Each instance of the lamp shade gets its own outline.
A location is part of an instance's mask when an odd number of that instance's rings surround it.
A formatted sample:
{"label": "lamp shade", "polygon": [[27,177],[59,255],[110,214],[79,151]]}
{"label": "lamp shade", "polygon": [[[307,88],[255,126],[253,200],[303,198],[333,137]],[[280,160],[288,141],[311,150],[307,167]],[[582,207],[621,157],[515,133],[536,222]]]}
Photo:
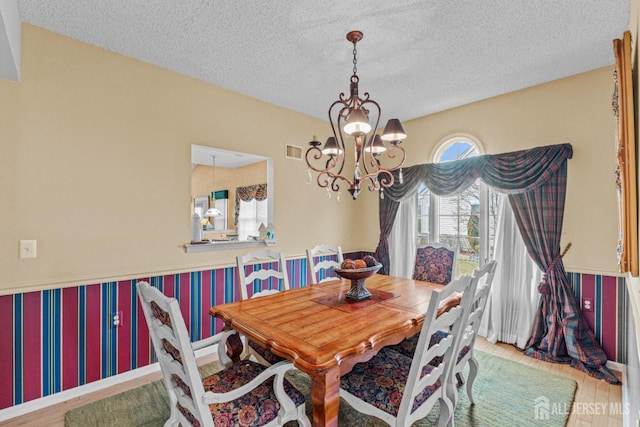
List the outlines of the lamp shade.
{"label": "lamp shade", "polygon": [[364,150],[373,154],[378,154],[382,153],[386,151],[386,147],[385,147],[380,135],[376,134],[373,139],[373,140],[370,145],[365,146]]}
{"label": "lamp shade", "polygon": [[360,108],[358,108],[351,111],[343,128],[344,132],[350,135],[366,134],[372,129],[368,121],[368,118],[364,111]]}
{"label": "lamp shade", "polygon": [[203,217],[208,218],[220,216],[222,216],[222,213],[219,209],[215,208],[211,208],[207,210],[203,216]]}
{"label": "lamp shade", "polygon": [[401,123],[399,119],[390,119],[387,123],[385,127],[381,138],[386,141],[398,141],[402,140],[406,138],[406,134]]}
{"label": "lamp shade", "polygon": [[342,150],[338,145],[335,137],[329,137],[326,142],[322,150],[322,154],[331,156],[338,155],[342,153]]}

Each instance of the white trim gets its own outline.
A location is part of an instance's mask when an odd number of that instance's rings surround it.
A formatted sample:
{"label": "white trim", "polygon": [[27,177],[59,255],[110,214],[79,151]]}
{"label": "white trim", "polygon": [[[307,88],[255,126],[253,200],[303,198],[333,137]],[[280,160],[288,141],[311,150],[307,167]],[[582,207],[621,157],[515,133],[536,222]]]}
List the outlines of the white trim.
{"label": "white trim", "polygon": [[[627,378],[626,365],[622,365],[617,363],[615,364],[623,367],[620,370],[622,376],[621,380],[622,384],[622,397],[623,419],[622,427],[632,427],[631,422],[631,418],[633,414],[627,413],[631,411],[626,411],[625,408],[630,407],[628,392],[628,385]],[[609,365],[609,360],[607,363],[607,367],[611,367]],[[615,363],[614,361],[610,363]]]}
{"label": "white trim", "polygon": [[[53,405],[62,403],[98,391],[161,371],[158,363],[154,363],[149,365],[119,374],[60,392],[56,393],[14,406],[0,410],[0,423]],[[217,345],[212,345],[195,351],[196,358],[200,358],[206,356],[215,355],[217,360]]]}
{"label": "white trim", "polygon": [[624,375],[626,375],[626,365],[625,365],[621,363],[609,360],[608,360],[606,364],[606,367],[612,370],[621,372]]}
{"label": "white trim", "polygon": [[457,142],[469,142],[476,147],[477,155],[483,155],[486,153],[485,149],[483,145],[477,138],[472,135],[464,133],[455,133],[441,139],[435,146],[431,154],[432,162],[436,163],[440,163],[440,158],[444,151],[451,145]]}

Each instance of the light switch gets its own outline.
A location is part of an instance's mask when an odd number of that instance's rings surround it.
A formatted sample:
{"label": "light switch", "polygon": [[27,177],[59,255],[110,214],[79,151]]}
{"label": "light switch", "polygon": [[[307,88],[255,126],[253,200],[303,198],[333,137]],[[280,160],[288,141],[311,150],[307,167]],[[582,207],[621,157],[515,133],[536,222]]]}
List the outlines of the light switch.
{"label": "light switch", "polygon": [[37,249],[36,240],[20,240],[20,244],[19,257],[20,259],[31,258],[36,258],[37,254],[36,247]]}

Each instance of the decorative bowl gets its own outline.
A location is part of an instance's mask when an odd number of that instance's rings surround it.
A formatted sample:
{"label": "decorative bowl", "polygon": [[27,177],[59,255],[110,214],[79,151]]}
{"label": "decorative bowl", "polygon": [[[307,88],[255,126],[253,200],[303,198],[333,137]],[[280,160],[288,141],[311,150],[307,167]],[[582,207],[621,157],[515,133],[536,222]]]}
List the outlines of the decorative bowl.
{"label": "decorative bowl", "polygon": [[371,297],[372,294],[367,290],[365,283],[365,279],[376,273],[382,266],[379,262],[376,266],[357,269],[342,269],[334,268],[334,272],[339,276],[345,279],[351,280],[351,289],[346,293],[346,298],[358,301]]}

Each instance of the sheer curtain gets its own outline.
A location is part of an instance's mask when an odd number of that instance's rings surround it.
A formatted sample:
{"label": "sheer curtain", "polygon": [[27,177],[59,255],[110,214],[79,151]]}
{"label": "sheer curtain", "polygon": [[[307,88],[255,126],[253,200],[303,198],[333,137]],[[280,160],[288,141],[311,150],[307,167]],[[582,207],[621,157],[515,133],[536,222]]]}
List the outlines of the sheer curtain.
{"label": "sheer curtain", "polygon": [[248,236],[254,236],[259,237],[259,228],[261,223],[268,225],[267,222],[267,199],[259,201],[255,199],[251,199],[248,201],[239,200],[239,210],[237,222],[238,240],[247,240]]}
{"label": "sheer curtain", "polygon": [[487,337],[488,341],[494,343],[498,341],[516,344],[519,348],[524,349],[528,343],[540,296],[537,287],[542,278],[542,272],[529,255],[526,248],[507,197],[501,196],[499,201],[498,222],[496,229],[495,258],[499,267],[496,270],[492,287],[479,334]]}
{"label": "sheer curtain", "polygon": [[417,199],[414,195],[400,202],[398,209],[389,238],[389,274],[393,276],[411,278],[413,274],[416,252],[416,219]]}

